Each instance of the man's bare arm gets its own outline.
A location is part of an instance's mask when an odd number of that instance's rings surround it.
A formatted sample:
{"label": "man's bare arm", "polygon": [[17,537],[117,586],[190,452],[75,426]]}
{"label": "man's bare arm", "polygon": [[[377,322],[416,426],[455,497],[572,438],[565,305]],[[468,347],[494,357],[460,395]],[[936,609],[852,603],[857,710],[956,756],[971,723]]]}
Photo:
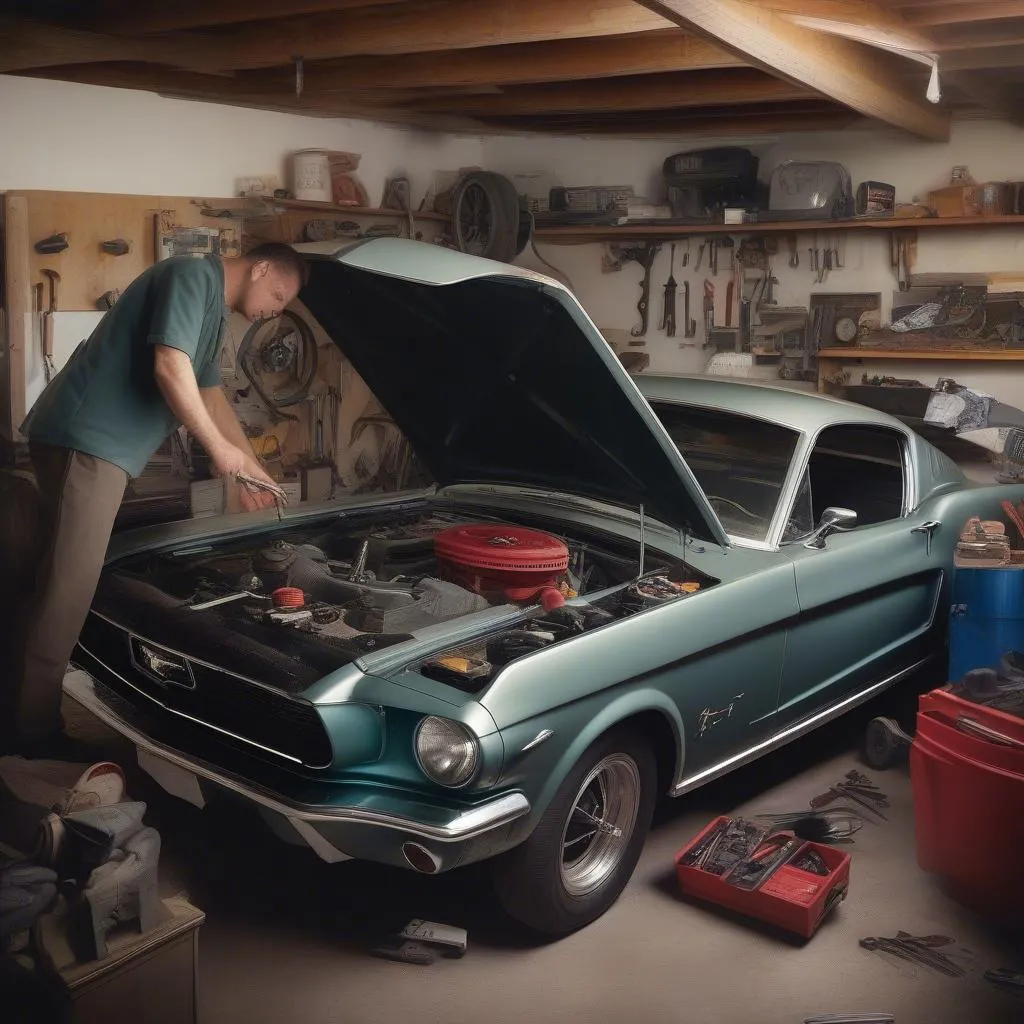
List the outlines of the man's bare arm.
{"label": "man's bare arm", "polygon": [[266,476],[256,460],[240,426],[228,409],[239,435],[245,443],[244,449],[227,437],[210,412],[200,392],[191,361],[186,353],[169,346],[156,345],[154,356],[154,376],[164,399],[180,421],[199,442],[209,455],[216,475],[233,476],[243,472],[260,479]]}

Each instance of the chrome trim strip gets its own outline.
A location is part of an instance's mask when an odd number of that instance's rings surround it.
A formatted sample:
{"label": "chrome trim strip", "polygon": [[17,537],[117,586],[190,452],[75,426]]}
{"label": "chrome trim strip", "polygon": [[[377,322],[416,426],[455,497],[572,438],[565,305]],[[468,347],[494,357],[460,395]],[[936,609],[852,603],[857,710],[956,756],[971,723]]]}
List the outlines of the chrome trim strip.
{"label": "chrome trim strip", "polygon": [[[212,730],[244,743],[262,751],[287,760],[295,764],[304,765],[301,759],[295,757],[265,746],[254,741],[168,706],[140,688],[114,670],[85,646],[79,642],[79,647],[91,658],[114,676],[165,711],[178,716],[193,723]],[[329,763],[324,765],[306,765],[313,768],[325,768]]]}
{"label": "chrome trim strip", "polygon": [[797,739],[821,725],[833,720],[848,710],[865,702],[873,696],[890,687],[920,668],[931,660],[930,656],[920,660],[913,665],[841,701],[747,749],[678,782],[670,791],[670,796],[680,796],[745,764],[768,752]]}
{"label": "chrome trim strip", "polygon": [[553,731],[549,729],[543,729],[530,741],[522,747],[520,753],[525,753],[538,747],[554,735]]}
{"label": "chrome trim strip", "polygon": [[85,671],[69,672],[64,681],[65,693],[111,728],[127,738],[138,747],[179,767],[286,817],[309,822],[339,822],[383,827],[403,831],[427,840],[450,842],[466,840],[508,824],[528,814],[531,808],[527,797],[520,792],[507,793],[487,803],[456,814],[446,825],[433,826],[400,816],[354,807],[327,808],[296,803],[189,758],[148,738],[110,709],[96,696],[91,677]]}

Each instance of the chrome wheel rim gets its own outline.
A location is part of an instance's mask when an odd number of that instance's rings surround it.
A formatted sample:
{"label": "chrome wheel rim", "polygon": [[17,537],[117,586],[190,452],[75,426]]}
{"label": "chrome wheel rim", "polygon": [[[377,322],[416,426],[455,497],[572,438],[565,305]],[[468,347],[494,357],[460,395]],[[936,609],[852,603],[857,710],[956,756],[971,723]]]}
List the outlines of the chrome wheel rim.
{"label": "chrome wheel rim", "polygon": [[562,833],[560,874],[564,889],[572,896],[584,896],[596,890],[610,878],[619,866],[634,828],[640,801],[641,783],[639,770],[634,760],[623,754],[614,754],[606,757],[593,767],[584,780],[577,794]]}

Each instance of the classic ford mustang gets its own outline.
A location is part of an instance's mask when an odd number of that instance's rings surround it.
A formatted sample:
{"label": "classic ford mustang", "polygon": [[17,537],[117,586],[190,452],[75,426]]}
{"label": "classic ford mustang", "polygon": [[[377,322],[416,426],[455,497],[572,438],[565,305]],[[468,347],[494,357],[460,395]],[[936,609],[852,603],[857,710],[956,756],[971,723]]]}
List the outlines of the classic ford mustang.
{"label": "classic ford mustang", "polygon": [[894,418],[825,397],[717,379],[629,376],[571,294],[546,277],[420,243],[380,238],[351,246],[303,245],[312,270],[301,300],[387,409],[437,483],[427,491],[358,497],[318,507],[180,523],[116,537],[65,686],[68,694],[136,744],[141,765],[170,791],[199,805],[224,792],[250,801],[279,836],[334,862],[361,857],[432,874],[491,857],[498,899],[511,915],[544,933],[563,934],[590,923],[614,902],[635,868],[658,794],[680,795],[809,731],[892,685],[941,650],[954,545],[969,515],[998,516],[1000,498],[1024,498],[1022,487],[973,487],[949,459]]}

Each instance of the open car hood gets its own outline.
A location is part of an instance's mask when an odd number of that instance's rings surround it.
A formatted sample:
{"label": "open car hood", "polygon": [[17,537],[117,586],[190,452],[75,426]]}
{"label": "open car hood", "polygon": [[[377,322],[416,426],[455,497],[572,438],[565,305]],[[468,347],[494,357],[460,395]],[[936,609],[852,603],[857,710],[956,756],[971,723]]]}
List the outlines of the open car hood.
{"label": "open car hood", "polygon": [[726,534],[687,465],[615,355],[573,296],[558,283],[529,271],[420,242],[382,238],[340,248],[334,242],[295,246],[310,262],[310,279],[299,296],[389,413],[439,485],[466,483],[520,485],[581,495],[644,511],[665,523],[725,546]]}

